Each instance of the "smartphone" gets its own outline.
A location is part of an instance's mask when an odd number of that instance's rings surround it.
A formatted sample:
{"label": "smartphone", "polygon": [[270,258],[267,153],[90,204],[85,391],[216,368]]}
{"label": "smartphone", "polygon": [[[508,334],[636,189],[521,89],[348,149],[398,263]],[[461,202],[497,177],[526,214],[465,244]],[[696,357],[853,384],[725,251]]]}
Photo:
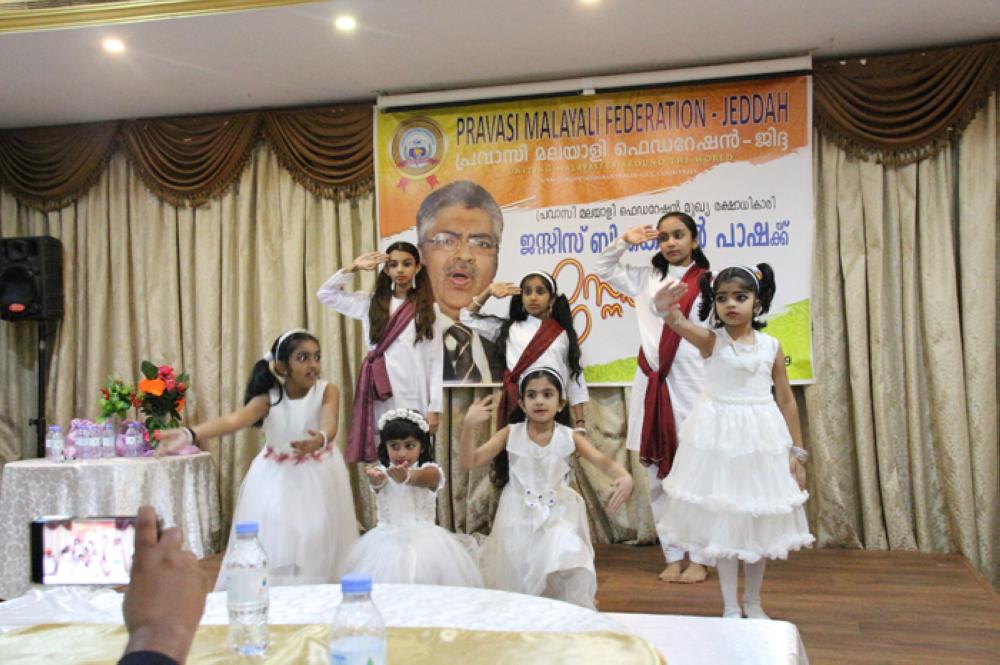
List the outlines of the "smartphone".
{"label": "smartphone", "polygon": [[32,583],[68,585],[123,585],[129,583],[134,550],[136,516],[76,517],[40,517],[30,523]]}

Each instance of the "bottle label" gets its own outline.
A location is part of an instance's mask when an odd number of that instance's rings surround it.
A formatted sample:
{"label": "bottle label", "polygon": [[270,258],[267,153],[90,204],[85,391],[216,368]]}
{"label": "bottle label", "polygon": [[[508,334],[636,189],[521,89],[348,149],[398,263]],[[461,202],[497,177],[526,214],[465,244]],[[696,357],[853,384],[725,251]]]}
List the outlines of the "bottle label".
{"label": "bottle label", "polygon": [[329,647],[330,665],[386,665],[386,641],[384,637],[370,636],[352,636],[338,639],[331,642]]}
{"label": "bottle label", "polygon": [[230,605],[235,604],[255,604],[268,602],[267,570],[257,569],[231,570],[227,584],[227,601]]}

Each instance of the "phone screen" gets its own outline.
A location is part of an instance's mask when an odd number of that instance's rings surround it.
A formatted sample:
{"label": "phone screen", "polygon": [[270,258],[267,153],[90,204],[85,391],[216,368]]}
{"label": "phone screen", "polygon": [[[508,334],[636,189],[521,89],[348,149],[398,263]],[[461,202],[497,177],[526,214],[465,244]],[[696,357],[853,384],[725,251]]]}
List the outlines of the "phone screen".
{"label": "phone screen", "polygon": [[123,585],[129,582],[134,549],[135,516],[123,517],[59,518],[42,518],[31,522],[32,582],[44,584]]}

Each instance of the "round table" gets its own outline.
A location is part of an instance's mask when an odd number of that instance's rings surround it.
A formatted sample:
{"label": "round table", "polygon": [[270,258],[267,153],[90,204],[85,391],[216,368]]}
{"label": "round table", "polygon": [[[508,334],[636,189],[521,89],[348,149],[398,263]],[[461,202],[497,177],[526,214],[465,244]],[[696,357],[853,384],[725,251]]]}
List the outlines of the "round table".
{"label": "round table", "polygon": [[157,458],[116,458],[74,461],[59,463],[41,459],[19,461],[5,465],[0,483],[0,598],[12,599],[30,589],[30,564],[29,523],[38,517],[55,515],[92,516],[135,515],[139,506],[149,504],[154,506],[166,525],[179,527],[184,535],[189,549],[200,558],[215,551],[221,536],[221,515],[215,468],[210,453],[203,452],[192,455]]}

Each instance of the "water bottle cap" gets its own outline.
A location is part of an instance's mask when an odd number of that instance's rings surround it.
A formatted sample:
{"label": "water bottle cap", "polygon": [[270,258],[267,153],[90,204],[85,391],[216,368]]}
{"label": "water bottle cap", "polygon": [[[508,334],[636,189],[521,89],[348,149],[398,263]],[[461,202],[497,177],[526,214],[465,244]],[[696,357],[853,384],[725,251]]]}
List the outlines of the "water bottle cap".
{"label": "water bottle cap", "polygon": [[51,432],[61,432],[61,427],[58,425],[50,425],[52,426],[48,426],[47,430]]}
{"label": "water bottle cap", "polygon": [[351,573],[343,576],[341,580],[342,593],[370,593],[372,588],[372,579],[369,574],[359,573]]}
{"label": "water bottle cap", "polygon": [[259,528],[257,522],[241,522],[236,525],[236,535],[257,535]]}

